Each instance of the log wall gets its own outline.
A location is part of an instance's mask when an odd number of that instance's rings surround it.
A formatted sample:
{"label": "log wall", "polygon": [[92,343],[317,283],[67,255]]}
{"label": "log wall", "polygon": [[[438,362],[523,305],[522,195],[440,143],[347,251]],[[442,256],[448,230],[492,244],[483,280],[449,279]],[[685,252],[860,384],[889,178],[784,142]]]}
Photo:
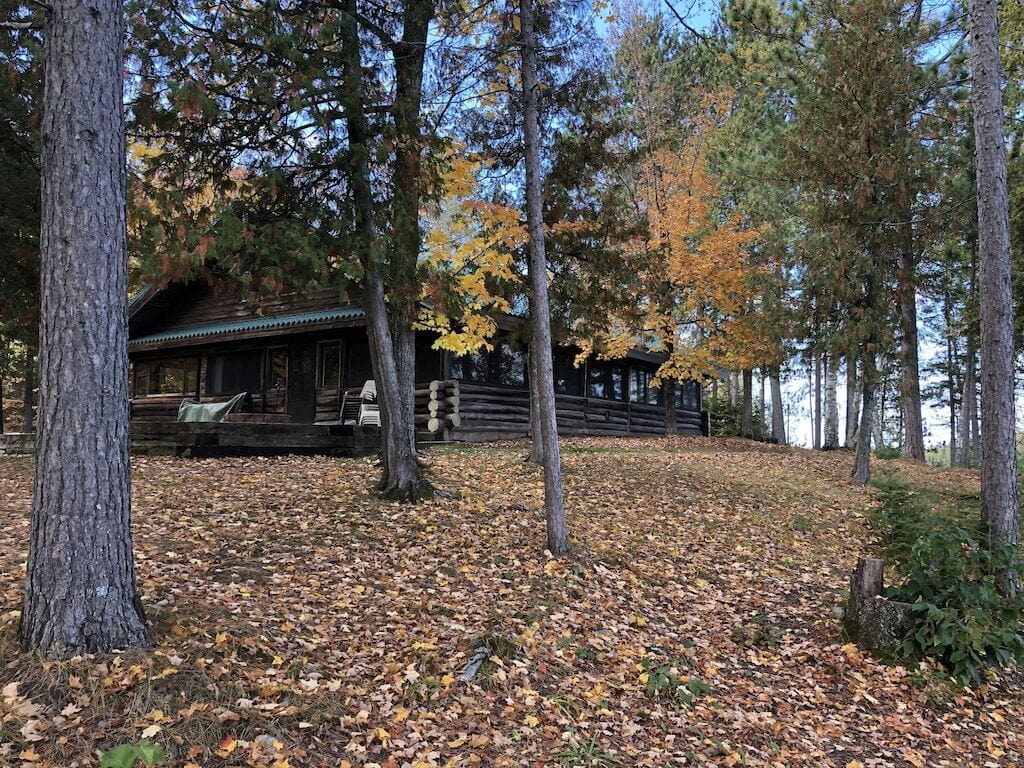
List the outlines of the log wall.
{"label": "log wall", "polygon": [[[457,381],[436,381],[418,385],[416,396],[417,430],[431,439],[458,440],[472,442],[528,436],[530,429],[529,390],[508,388]],[[556,412],[559,434],[571,436],[640,436],[665,434],[664,406],[556,394]],[[676,427],[679,434],[699,435],[703,433],[702,412],[690,410],[677,410]]]}

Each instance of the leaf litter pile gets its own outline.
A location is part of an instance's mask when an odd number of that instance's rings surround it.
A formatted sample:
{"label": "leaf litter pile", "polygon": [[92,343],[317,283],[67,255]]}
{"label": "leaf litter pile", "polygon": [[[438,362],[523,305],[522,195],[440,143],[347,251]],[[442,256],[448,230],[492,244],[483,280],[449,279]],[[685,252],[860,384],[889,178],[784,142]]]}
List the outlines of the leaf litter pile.
{"label": "leaf litter pile", "polygon": [[[372,497],[373,461],[306,457],[214,459],[137,458],[134,462],[134,533],[139,577],[154,635],[154,649],[52,662],[19,651],[16,636],[28,533],[31,461],[0,457],[0,564],[4,602],[0,631],[0,766],[96,766],[103,751],[147,737],[177,766],[669,766],[673,765],[870,766],[1010,766],[1024,763],[1024,698],[1015,672],[966,691],[949,685],[935,667],[886,667],[844,642],[838,612],[854,562],[871,546],[864,514],[872,495],[848,482],[849,455],[782,449],[727,439],[567,440],[564,456],[573,555],[557,560],[545,557],[541,470],[524,463],[525,443],[431,449],[429,474],[444,497],[416,506],[389,505]],[[952,493],[977,492],[976,475],[894,462],[913,481]]]}

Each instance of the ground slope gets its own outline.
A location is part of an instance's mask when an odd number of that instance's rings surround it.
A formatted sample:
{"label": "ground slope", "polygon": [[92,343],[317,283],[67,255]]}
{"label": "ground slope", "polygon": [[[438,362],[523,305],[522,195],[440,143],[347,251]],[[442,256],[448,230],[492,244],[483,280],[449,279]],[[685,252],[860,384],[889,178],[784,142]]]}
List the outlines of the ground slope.
{"label": "ground slope", "polygon": [[[540,470],[523,464],[524,444],[431,450],[433,481],[454,496],[414,507],[382,504],[371,496],[372,461],[317,458],[135,461],[135,539],[142,587],[156,634],[156,651],[44,664],[16,650],[14,639],[24,569],[31,466],[25,459],[0,458],[0,583],[5,613],[0,622],[0,765],[93,765],[99,750],[147,735],[165,748],[174,765],[582,766],[759,765],[796,766],[1007,766],[1024,763],[1024,700],[1013,677],[964,693],[945,687],[937,675],[881,666],[845,644],[834,612],[857,556],[871,546],[863,514],[872,497],[848,481],[849,455],[773,448],[737,440],[567,440],[564,456],[574,555],[558,561],[544,557]],[[901,471],[950,499],[977,492],[975,475],[899,465]],[[469,663],[489,655],[470,682],[458,679]]]}

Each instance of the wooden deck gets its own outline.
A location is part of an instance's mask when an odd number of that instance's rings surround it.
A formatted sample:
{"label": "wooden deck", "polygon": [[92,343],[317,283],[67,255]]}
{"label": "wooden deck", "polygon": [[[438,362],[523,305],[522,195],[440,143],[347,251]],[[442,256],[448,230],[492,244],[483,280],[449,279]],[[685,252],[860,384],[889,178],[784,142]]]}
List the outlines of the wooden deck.
{"label": "wooden deck", "polygon": [[131,423],[131,445],[133,453],[148,455],[174,455],[188,457],[295,454],[316,454],[338,456],[370,456],[380,448],[380,428],[335,424],[240,423],[224,422],[220,423],[140,422]]}

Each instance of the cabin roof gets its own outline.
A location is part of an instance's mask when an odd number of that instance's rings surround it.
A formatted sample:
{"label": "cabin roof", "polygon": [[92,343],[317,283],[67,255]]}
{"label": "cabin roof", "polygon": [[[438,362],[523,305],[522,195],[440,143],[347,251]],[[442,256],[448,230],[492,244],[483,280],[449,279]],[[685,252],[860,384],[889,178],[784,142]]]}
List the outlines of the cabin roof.
{"label": "cabin roof", "polygon": [[351,306],[342,306],[336,308],[316,311],[268,316],[259,316],[236,320],[172,329],[131,339],[128,347],[139,347],[168,342],[190,341],[240,333],[249,333],[259,331],[290,329],[303,326],[311,326],[340,321],[365,319],[365,312],[361,307]]}

